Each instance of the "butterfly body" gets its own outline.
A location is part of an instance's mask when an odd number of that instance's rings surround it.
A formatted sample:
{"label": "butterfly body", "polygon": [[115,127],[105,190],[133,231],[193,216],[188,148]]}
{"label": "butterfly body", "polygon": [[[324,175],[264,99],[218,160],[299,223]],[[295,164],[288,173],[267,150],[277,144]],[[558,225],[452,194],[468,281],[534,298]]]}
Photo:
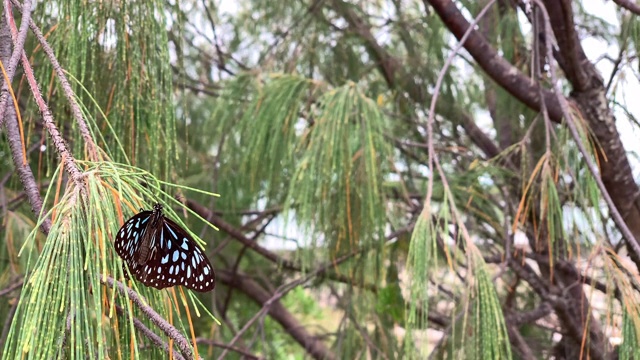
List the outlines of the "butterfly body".
{"label": "butterfly body", "polygon": [[146,214],[150,212],[148,211],[141,210],[141,213],[145,213],[145,216],[149,216],[148,224],[144,232],[141,233],[141,241],[139,249],[137,253],[136,261],[140,265],[144,265],[149,259],[152,255],[154,242],[153,240],[157,235],[157,230],[161,225],[163,218],[162,211],[152,211],[151,214]]}
{"label": "butterfly body", "polygon": [[123,260],[124,275],[128,277],[125,265],[136,279],[145,285],[160,289],[177,285],[182,285],[195,291],[204,292],[212,290],[215,286],[215,274],[209,261],[190,235],[177,224],[163,215],[162,205],[156,204],[152,210],[144,210],[135,215],[125,222],[116,235],[115,248],[117,253]]}

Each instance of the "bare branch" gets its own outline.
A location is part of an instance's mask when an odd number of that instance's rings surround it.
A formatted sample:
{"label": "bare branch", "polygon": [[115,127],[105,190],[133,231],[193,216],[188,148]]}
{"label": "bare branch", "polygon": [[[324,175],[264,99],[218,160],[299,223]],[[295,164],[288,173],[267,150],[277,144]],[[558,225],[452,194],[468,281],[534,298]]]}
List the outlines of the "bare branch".
{"label": "bare branch", "polygon": [[1,290],[0,291],[0,297],[6,295],[19,288],[23,285],[23,280],[20,280],[12,284]]}
{"label": "bare branch", "polygon": [[[518,69],[503,58],[497,52],[478,31],[472,29],[464,46],[481,68],[496,82],[516,98],[532,109],[539,111],[544,100],[552,120],[559,123],[562,118],[562,111],[555,95],[547,89],[542,89],[543,99],[539,96],[541,90],[538,85]],[[471,25],[451,0],[423,0],[426,6],[431,5],[450,31],[460,40]]]}
{"label": "bare branch", "polygon": [[[8,77],[8,81],[3,81],[2,92],[0,95],[0,123],[4,123],[6,129],[13,162],[30,204],[36,219],[40,219],[41,214],[45,213],[43,207],[43,203],[36,180],[30,167],[24,160],[23,145],[14,104],[9,102],[9,94],[8,90],[18,62],[20,58],[26,35],[25,31],[30,18],[30,11],[23,12],[21,27],[17,37],[15,49],[9,60],[11,39],[9,25],[13,20],[10,13],[11,8],[9,2],[5,0],[5,9],[6,21],[0,21],[0,59],[4,64],[8,64],[5,69]],[[41,229],[45,234],[49,233],[51,226],[51,220],[45,217],[40,225]],[[30,0],[25,0],[25,5],[29,10],[31,6]]]}
{"label": "bare branch", "polygon": [[[95,144],[88,126],[82,114],[82,112],[76,100],[75,95],[67,78],[51,47],[42,33],[33,20],[29,20],[28,24],[34,34],[42,47],[59,79],[64,93],[70,105],[72,113],[75,119],[81,134],[90,153],[94,155],[92,156],[97,159],[99,150]],[[17,0],[11,0],[16,7],[21,11],[23,8]],[[26,61],[26,57],[23,57],[23,65]]]}
{"label": "bare branch", "polygon": [[174,326],[169,323],[152,308],[144,303],[139,295],[134,290],[127,287],[120,282],[110,277],[102,278],[101,276],[100,280],[102,284],[107,284],[111,287],[116,287],[122,295],[129,298],[144,314],[170,338],[174,340],[183,356],[187,359],[192,359],[194,356],[190,343]]}
{"label": "bare branch", "polygon": [[[161,338],[142,323],[138,318],[132,317],[133,322],[135,327],[143,334],[152,342],[158,347],[162,348],[168,355],[170,352],[168,344],[161,339]],[[117,305],[115,305],[116,312],[123,317],[128,318],[129,316],[128,312],[121,307]],[[175,359],[182,360],[186,359],[181,355],[173,352],[173,356]]]}
{"label": "bare branch", "polygon": [[[336,357],[324,344],[321,340],[308,333],[302,325],[298,321],[279,301],[287,293],[317,275],[318,272],[327,270],[323,267],[306,276],[282,286],[273,294],[270,294],[254,281],[246,277],[237,274],[233,275],[224,271],[217,271],[217,277],[220,282],[228,286],[232,286],[246,294],[262,307],[260,311],[250,320],[246,324],[234,337],[228,345],[232,346],[250,327],[254,323],[267,313],[282,326],[310,355],[319,360],[322,359],[326,360],[335,359]],[[227,355],[225,351],[219,358],[220,359]],[[329,264],[326,266],[333,266],[333,264]]]}
{"label": "bare branch", "polygon": [[228,349],[238,353],[249,359],[258,360],[262,360],[263,358],[255,355],[241,348],[232,346],[204,338],[196,338],[196,342],[200,344],[204,344],[224,349]]}
{"label": "bare branch", "polygon": [[629,0],[613,0],[613,2],[626,9],[630,11],[636,15],[640,15],[640,7],[635,1]]}

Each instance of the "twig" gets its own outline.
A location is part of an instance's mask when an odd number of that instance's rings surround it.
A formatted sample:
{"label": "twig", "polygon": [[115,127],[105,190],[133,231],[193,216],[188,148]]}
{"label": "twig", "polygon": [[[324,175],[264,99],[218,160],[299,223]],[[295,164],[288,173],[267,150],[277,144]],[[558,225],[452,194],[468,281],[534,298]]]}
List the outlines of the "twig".
{"label": "twig", "polygon": [[[72,113],[77,123],[81,134],[90,153],[96,158],[98,153],[90,131],[79,107],[74,93],[69,82],[66,77],[63,69],[57,59],[53,51],[40,30],[37,26],[34,21],[30,20],[28,24],[34,34],[42,47],[59,79],[64,93],[70,105]],[[18,0],[11,0],[18,10],[22,11],[23,7]]]}
{"label": "twig", "polygon": [[186,359],[192,359],[194,355],[190,343],[174,326],[170,324],[163,318],[152,308],[144,303],[138,294],[134,290],[127,287],[120,282],[110,277],[102,278],[100,280],[102,284],[107,284],[111,287],[117,287],[117,288],[121,294],[126,296],[157,326],[170,338],[173,339],[179,350]]}
{"label": "twig", "polygon": [[2,333],[0,335],[0,349],[4,349],[4,342],[5,342],[14,317],[19,303],[19,299],[17,297],[6,315],[6,318],[2,329]]}
{"label": "twig", "polygon": [[[271,307],[268,313],[272,319],[279,323],[288,334],[307,351],[310,356],[319,360],[334,359],[335,355],[331,352],[319,338],[309,333],[306,329],[280,302],[275,302]],[[236,287],[261,307],[271,298],[272,293],[267,291],[254,280],[244,275],[237,275],[233,276],[227,271],[221,270],[217,272],[217,277],[223,285]]]}
{"label": "twig", "polygon": [[[497,0],[491,0],[483,8],[470,25],[446,61],[438,76],[431,101],[427,123],[428,164],[430,176],[428,183],[427,194],[425,198],[425,207],[429,207],[433,192],[434,168],[434,164],[438,169],[445,189],[449,188],[444,174],[440,168],[437,154],[435,152],[433,137],[433,124],[435,120],[435,108],[444,77],[453,60],[464,45],[469,36],[473,33],[474,28],[489,9]],[[466,232],[466,228],[462,222],[463,232]]]}
{"label": "twig", "polygon": [[214,46],[216,50],[218,57],[218,69],[226,72],[233,77],[235,74],[233,71],[229,70],[226,66],[224,57],[217,34],[215,22],[207,5],[205,0],[202,0],[202,4],[204,8],[207,17],[211,25],[211,29],[213,33],[214,39]]}
{"label": "twig", "polygon": [[[41,93],[40,89],[35,79],[33,70],[23,49],[21,52],[23,69],[32,93],[42,115],[44,125],[48,132],[64,164],[65,169],[71,176],[76,185],[83,193],[86,191],[82,174],[75,163],[75,159],[70,151],[67,147],[66,143],[57,127],[56,126],[51,112]],[[15,30],[12,26],[12,35],[15,35]],[[27,5],[25,1],[25,6]],[[27,18],[27,23],[29,22]]]}
{"label": "twig", "polygon": [[[2,93],[0,95],[0,126],[3,125],[4,118],[8,103],[9,95],[8,89],[11,85],[21,54],[25,44],[28,26],[31,15],[31,0],[25,0],[26,11],[22,13],[21,25],[14,48],[13,52],[9,49],[7,53],[3,51],[0,55],[5,68],[6,74],[8,79],[3,79]],[[11,24],[15,25],[11,10],[11,5],[8,0],[5,0],[5,13],[4,11],[5,18],[3,23],[8,29]],[[9,47],[10,42],[4,39],[2,45]],[[8,56],[8,52],[12,52],[10,58]]]}
{"label": "twig", "polygon": [[[563,115],[572,136],[595,182],[608,206],[611,216],[622,234],[638,258],[640,258],[640,246],[623,219],[607,190],[590,155],[586,149],[581,139],[573,118],[569,112],[566,98],[561,95],[562,91],[558,82],[554,66],[550,66],[549,71],[552,85]],[[553,59],[553,48],[549,34],[553,32],[548,12],[540,0],[533,0],[541,11],[545,24],[546,48],[547,56],[550,60]]]}
{"label": "twig", "polygon": [[[135,327],[149,339],[149,340],[169,354],[170,349],[167,343],[162,340],[162,338],[156,334],[138,319],[136,317],[132,317],[133,323]],[[124,310],[121,306],[115,305],[116,312],[123,317],[128,318],[129,316],[128,312]],[[173,357],[178,360],[186,360],[181,354],[174,353]]]}
{"label": "twig", "polygon": [[232,346],[218,342],[208,339],[200,337],[201,338],[196,338],[196,342],[224,349],[228,349],[238,353],[249,359],[258,360],[262,360],[263,358],[255,355],[241,348]]}
{"label": "twig", "polygon": [[433,346],[433,349],[428,358],[428,360],[431,360],[437,357],[438,353],[440,352],[440,348],[444,345],[449,338],[445,334],[450,334],[452,329],[459,323],[462,318],[467,312],[468,308],[464,307],[463,306],[462,310],[457,313],[455,317],[450,323],[447,328],[443,331],[443,335],[437,343]]}
{"label": "twig", "polygon": [[0,297],[6,295],[19,288],[23,285],[23,280],[19,280],[21,281],[16,282],[1,290],[0,291]]}
{"label": "twig", "polygon": [[[8,24],[13,20],[10,14],[10,4],[5,0],[5,5],[6,23],[0,20],[0,60],[8,65],[5,69],[7,73],[9,82],[5,80],[2,89],[2,93],[0,96],[0,123],[4,122],[7,131],[7,135],[14,165],[17,173],[27,195],[32,211],[35,215],[36,219],[40,219],[41,214],[46,213],[43,209],[43,203],[36,180],[29,165],[24,162],[22,141],[15,111],[13,104],[9,104],[8,100],[9,96],[8,89],[18,61],[22,52],[20,47],[24,45],[24,27],[29,23],[30,11],[23,12],[23,19],[20,30],[17,37],[16,50],[7,63],[10,51],[11,37]],[[47,218],[42,220],[41,229],[47,235],[51,228],[51,220]],[[25,0],[25,5],[29,10],[31,5],[30,0]],[[15,54],[15,65],[13,65],[14,56]]]}
{"label": "twig", "polygon": [[[278,301],[289,292],[298,286],[305,283],[319,274],[324,272],[331,267],[335,266],[345,261],[351,257],[351,254],[347,254],[318,268],[307,275],[283,285],[278,288],[272,296],[268,300],[264,302],[263,306],[260,311],[253,316],[234,337],[229,343],[229,347],[236,343],[242,335],[258,320],[268,312],[272,304]],[[228,352],[226,349],[217,360],[222,360]]]}
{"label": "twig", "polygon": [[[301,265],[291,260],[281,258],[280,256],[261,246],[247,237],[239,230],[232,225],[226,222],[209,210],[195,201],[187,199],[187,206],[204,218],[208,219],[211,223],[237,240],[247,247],[255,251],[264,257],[287,270],[300,272],[304,270]],[[352,279],[343,275],[332,272],[327,269],[317,275],[336,281],[357,286],[375,292],[378,290],[376,285],[368,283],[362,284],[355,284]],[[386,235],[386,241],[392,240],[403,234],[412,230],[413,224]],[[363,248],[354,251],[345,257],[343,261],[362,254],[371,249],[369,248]],[[339,265],[339,262],[334,265]]]}
{"label": "twig", "polygon": [[[242,259],[248,247],[244,245],[238,254],[235,262],[232,268],[232,273],[237,273]],[[261,226],[260,229],[257,229],[251,239],[252,242],[256,242],[258,237],[261,235],[264,230],[271,222],[276,216],[271,216],[266,223]],[[227,293],[226,297],[223,303],[223,307],[221,310],[222,315],[225,317],[227,312],[233,291],[230,287]]]}

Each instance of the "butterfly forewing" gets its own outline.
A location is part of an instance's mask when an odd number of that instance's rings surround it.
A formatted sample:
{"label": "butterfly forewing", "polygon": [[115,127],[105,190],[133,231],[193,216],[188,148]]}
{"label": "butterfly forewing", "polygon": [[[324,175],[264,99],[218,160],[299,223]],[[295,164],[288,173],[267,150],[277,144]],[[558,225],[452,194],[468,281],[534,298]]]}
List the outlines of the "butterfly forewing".
{"label": "butterfly forewing", "polygon": [[[203,292],[212,290],[215,286],[215,274],[209,261],[190,235],[177,224],[162,215],[161,205],[156,205],[153,211],[143,211],[130,219],[125,223],[117,234],[115,246],[118,254],[124,261],[135,278],[145,285],[160,289],[177,285],[182,285],[193,290]],[[140,251],[149,251],[141,256]],[[143,245],[145,236],[147,245]]]}
{"label": "butterfly forewing", "polygon": [[115,248],[118,255],[127,263],[135,260],[135,256],[139,251],[143,234],[153,212],[151,211],[143,211],[135,215],[125,222],[116,235]]}

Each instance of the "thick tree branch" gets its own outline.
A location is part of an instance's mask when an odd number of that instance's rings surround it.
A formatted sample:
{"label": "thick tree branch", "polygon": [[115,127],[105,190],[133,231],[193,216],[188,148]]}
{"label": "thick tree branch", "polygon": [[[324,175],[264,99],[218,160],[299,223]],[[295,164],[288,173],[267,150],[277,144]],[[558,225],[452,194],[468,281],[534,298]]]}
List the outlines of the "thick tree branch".
{"label": "thick tree branch", "polygon": [[[574,29],[569,29],[573,24],[572,20],[567,20],[567,15],[563,16],[549,15],[548,21],[559,43],[566,46],[560,46],[560,52],[566,60],[560,63],[574,89],[572,95],[590,129],[597,139],[602,151],[597,152],[600,167],[598,170],[584,149],[581,149],[588,167],[596,180],[604,198],[609,206],[612,218],[624,236],[630,256],[640,269],[640,206],[640,190],[635,181],[627,155],[618,133],[613,114],[608,103],[604,81],[593,64],[587,60]],[[546,7],[553,9],[549,14],[557,12],[572,14],[570,3],[565,1],[560,4],[555,1],[544,1]],[[578,146],[584,147],[576,136],[577,131],[570,117],[567,123]],[[564,116],[568,117],[568,106],[564,105]]]}
{"label": "thick tree branch", "polygon": [[[322,341],[306,331],[304,326],[280,303],[279,299],[287,293],[286,288],[274,294],[270,294],[254,281],[246,277],[236,274],[232,274],[225,271],[217,271],[217,279],[223,284],[237,289],[244,293],[259,305],[262,309],[255,318],[256,320],[263,314],[268,314],[282,326],[313,358],[320,360],[325,360],[336,359],[336,357],[325,345]],[[288,291],[300,284],[296,283],[295,286],[289,286]],[[234,338],[239,337],[243,332],[239,332]],[[246,329],[251,323],[251,321],[245,325]],[[306,281],[309,277],[305,277]]]}
{"label": "thick tree branch", "polygon": [[613,0],[613,2],[637,15],[640,15],[640,5],[638,5],[635,1],[631,0]]}
{"label": "thick tree branch", "polygon": [[[542,101],[544,101],[552,121],[559,122],[563,116],[561,107],[555,95],[547,89],[540,89],[539,85],[502,57],[498,53],[484,37],[478,31],[472,30],[464,46],[481,68],[496,82],[516,98],[532,109],[540,111],[542,107]],[[453,2],[449,0],[423,0],[425,7],[431,5],[444,23],[457,39],[461,39],[469,27],[469,23]],[[541,102],[540,93],[544,94]]]}
{"label": "thick tree branch", "polygon": [[[582,91],[587,89],[590,85],[591,79],[593,74],[589,74],[592,70],[589,61],[580,44],[580,40],[576,31],[574,21],[574,15],[572,10],[571,1],[563,0],[544,0],[544,5],[546,9],[553,28],[544,29],[545,38],[544,43],[547,47],[552,48],[552,44],[551,31],[555,35],[560,55],[555,59],[561,65],[567,78],[572,84],[575,91]],[[595,71],[596,78],[601,76]],[[553,58],[547,56],[550,63]],[[542,21],[546,21],[543,16]],[[603,82],[601,78],[599,82]]]}
{"label": "thick tree branch", "polygon": [[[72,112],[89,153],[96,159],[98,158],[99,150],[94,141],[88,126],[85,120],[70,83],[67,78],[62,67],[58,61],[51,47],[42,33],[33,20],[29,20],[28,24],[34,34],[39,42],[52,65],[52,67],[60,81],[63,92],[69,103]],[[13,4],[17,7],[20,12],[23,8],[18,0],[11,0]],[[28,62],[27,57],[23,54],[23,65]]]}
{"label": "thick tree branch", "polygon": [[[287,270],[299,272],[303,270],[302,266],[293,261],[283,258],[258,244],[257,241],[253,241],[247,237],[239,230],[208,209],[196,202],[191,200],[187,200],[187,205],[194,211],[210,222],[221,230],[225,232],[248,248],[253,250],[264,257]],[[319,272],[318,276],[364,288],[371,291],[376,292],[378,288],[372,284],[355,284],[351,278],[331,271],[327,271]],[[406,231],[393,233],[391,239],[411,230]],[[359,250],[352,253],[352,257],[360,254],[365,250]]]}
{"label": "thick tree branch", "polygon": [[[162,340],[162,338],[156,334],[147,327],[137,318],[134,317],[132,318],[135,329],[136,328],[143,334],[156,346],[163,349],[168,355],[170,351],[168,344]],[[129,318],[128,312],[121,307],[117,305],[115,305],[116,312],[125,318]],[[173,352],[173,357],[178,360],[185,360],[185,358],[181,355]]]}
{"label": "thick tree branch", "polygon": [[184,337],[174,326],[170,324],[152,308],[144,303],[138,294],[134,290],[127,287],[120,282],[110,277],[102,278],[100,278],[101,283],[106,284],[113,288],[117,288],[121,295],[133,301],[136,306],[157,326],[169,337],[174,340],[175,343],[182,354],[187,359],[193,359],[194,355],[189,340]]}
{"label": "thick tree branch", "polygon": [[[24,161],[23,145],[16,113],[13,102],[9,101],[10,96],[8,90],[18,62],[22,53],[27,27],[30,17],[30,11],[23,12],[21,27],[17,37],[16,46],[9,60],[11,42],[9,23],[13,21],[10,12],[10,4],[5,1],[5,21],[0,20],[0,60],[5,64],[9,64],[5,68],[8,78],[8,82],[3,76],[2,81],[3,84],[0,96],[0,123],[4,123],[7,133],[7,137],[14,165],[17,173],[27,195],[32,211],[38,220],[43,213],[43,202],[39,192],[39,188],[29,164]],[[49,233],[51,226],[51,220],[48,218],[44,218],[40,227],[45,234]],[[25,5],[29,10],[31,6],[30,0],[25,0]]]}
{"label": "thick tree branch", "polygon": [[[351,5],[339,0],[333,0],[332,5],[335,10],[342,15],[349,24],[351,30],[361,38],[365,45],[370,56],[375,59],[379,70],[390,88],[402,88],[416,104],[424,104],[431,100],[428,93],[424,90],[424,86],[413,81],[413,75],[406,76],[401,70],[406,67],[401,60],[391,54],[382,46],[378,43],[369,26],[351,7]],[[499,154],[501,150],[495,144],[491,138],[478,127],[471,116],[455,107],[442,106],[439,102],[436,106],[436,113],[458,120],[470,138],[489,159]],[[405,33],[405,44],[410,41]]]}

